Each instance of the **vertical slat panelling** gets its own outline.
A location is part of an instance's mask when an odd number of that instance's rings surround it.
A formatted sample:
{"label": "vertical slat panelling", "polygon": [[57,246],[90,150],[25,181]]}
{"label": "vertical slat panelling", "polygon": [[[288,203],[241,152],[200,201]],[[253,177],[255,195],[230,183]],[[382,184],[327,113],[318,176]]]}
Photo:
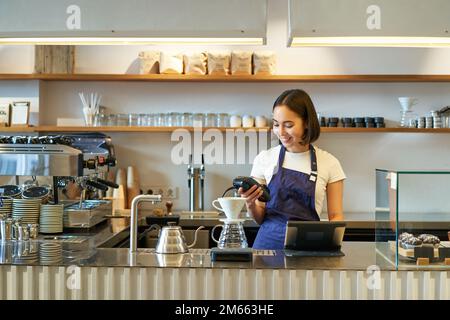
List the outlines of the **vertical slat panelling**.
{"label": "vertical slat panelling", "polygon": [[314,271],[310,270],[307,270],[305,276],[305,298],[308,299],[314,299],[314,298],[316,295],[316,290],[315,275]]}
{"label": "vertical slat panelling", "polygon": [[154,292],[154,297],[159,300],[163,299],[164,300],[169,299],[169,295],[168,295],[170,288],[170,284],[168,281],[167,276],[168,272],[164,272],[162,271],[167,271],[160,268],[156,268],[155,276],[156,276],[154,280],[156,284],[156,292]]}
{"label": "vertical slat panelling", "polygon": [[204,299],[207,299],[208,296],[211,299],[217,299],[216,290],[215,291],[216,284],[215,280],[216,281],[215,274],[216,269],[206,269],[206,274],[205,293],[206,297],[205,295]]}
{"label": "vertical slat panelling", "polygon": [[187,297],[189,297],[189,299],[196,300],[200,300],[202,299],[204,295],[205,285],[205,278],[204,278],[202,270],[193,268],[192,269],[188,269],[185,273],[187,278],[185,280],[187,284],[188,289],[187,290]]}
{"label": "vertical slat panelling", "polygon": [[399,280],[398,273],[396,272],[388,272],[389,276],[389,299],[392,300],[398,300],[400,299],[401,287],[401,277]]}
{"label": "vertical slat panelling", "polygon": [[223,269],[222,273],[221,282],[221,290],[220,299],[233,299],[232,287],[231,283],[230,285],[231,280],[230,273],[230,269]]}
{"label": "vertical slat panelling", "polygon": [[19,299],[18,292],[19,287],[20,283],[17,278],[18,268],[17,266],[11,266],[9,270],[8,269],[7,280],[7,299],[15,300]]}
{"label": "vertical slat panelling", "polygon": [[139,268],[139,276],[137,285],[138,289],[138,300],[145,300],[149,298],[148,296],[149,288],[149,281],[147,275],[146,268]]}
{"label": "vertical slat panelling", "polygon": [[105,290],[103,299],[108,300],[114,300],[115,298],[115,270],[121,271],[120,270],[120,268],[112,268],[108,267],[105,271],[106,271],[105,276],[105,280],[104,284]]}
{"label": "vertical slat panelling", "polygon": [[412,272],[406,272],[406,279],[404,289],[405,287],[406,293],[406,299],[410,300],[415,299],[417,299],[417,292],[414,291],[414,290],[416,286],[416,281],[414,277],[414,273]]}
{"label": "vertical slat panelling", "polygon": [[135,287],[135,283],[133,282],[133,278],[131,270],[131,268],[124,268],[122,273],[121,274],[121,278],[122,282],[121,286],[120,291],[122,291],[122,297],[120,297],[124,300],[128,300],[132,299],[131,290],[131,286]]}
{"label": "vertical slat panelling", "polygon": [[55,290],[56,296],[55,296],[57,300],[62,300],[66,299],[66,273],[65,275],[66,268],[62,267],[50,267],[53,272],[55,279]]}
{"label": "vertical slat panelling", "polygon": [[289,277],[291,285],[290,286],[290,299],[296,300],[301,299],[302,293],[302,288],[301,284],[302,282],[300,281],[301,277],[300,272],[297,270],[290,270],[289,273]]}
{"label": "vertical slat panelling", "polygon": [[83,268],[83,276],[87,277],[87,299],[90,300],[99,300],[98,291],[99,285],[98,287],[99,281],[98,272],[99,268],[91,268],[87,267],[89,268]]}
{"label": "vertical slat panelling", "polygon": [[171,299],[234,299],[374,299],[449,299],[450,280],[449,276],[450,272],[434,271],[381,271],[381,290],[371,290],[367,285],[367,274],[363,271],[313,270],[269,270],[234,269],[122,268],[81,268],[81,290],[73,290],[67,287],[67,268],[61,267],[1,266],[0,271],[0,297],[4,299]]}
{"label": "vertical slat panelling", "polygon": [[431,279],[429,271],[424,271],[419,278],[419,288],[422,288],[421,289],[419,293],[419,299],[424,300],[429,300],[434,298],[433,295],[434,290],[433,289],[433,282],[432,284],[433,279]]}
{"label": "vertical slat panelling", "polygon": [[6,277],[5,279],[6,268],[0,267],[0,300],[6,300],[6,295],[5,297],[6,289]]}
{"label": "vertical slat panelling", "polygon": [[385,287],[384,285],[384,281],[386,281],[386,277],[388,280],[388,276],[387,273],[380,273],[379,275],[380,279],[379,284],[378,282],[372,291],[372,299],[375,300],[379,300],[383,299],[384,295],[384,291]]}
{"label": "vertical slat panelling", "polygon": [[31,266],[27,266],[25,270],[22,275],[23,277],[22,281],[23,285],[22,292],[23,292],[22,297],[23,300],[31,300],[36,299],[35,294],[35,286],[34,282],[35,276],[34,271],[36,270],[35,268]]}
{"label": "vertical slat panelling", "polygon": [[169,295],[169,299],[174,300],[188,299],[186,298],[188,297],[182,297],[182,293],[186,293],[186,284],[181,280],[182,276],[180,274],[180,269],[174,268],[167,273],[167,275],[170,275],[169,288],[170,288]]}
{"label": "vertical slat panelling", "polygon": [[439,280],[439,296],[438,294],[439,299],[443,300],[447,300],[450,299],[450,272],[441,272],[438,274]]}
{"label": "vertical slat panelling", "polygon": [[38,284],[39,298],[41,300],[46,300],[50,299],[51,292],[52,288],[50,281],[48,267],[44,266],[45,267],[39,267],[39,286]]}
{"label": "vertical slat panelling", "polygon": [[319,282],[318,286],[319,285],[318,289],[319,289],[318,293],[318,297],[322,298],[323,299],[332,299],[333,295],[334,287],[331,275],[329,270],[324,270],[318,280]]}
{"label": "vertical slat panelling", "polygon": [[365,276],[365,272],[361,271],[357,271],[356,274],[356,295],[355,299],[362,300],[367,300],[367,291],[368,289],[367,284],[367,280]]}

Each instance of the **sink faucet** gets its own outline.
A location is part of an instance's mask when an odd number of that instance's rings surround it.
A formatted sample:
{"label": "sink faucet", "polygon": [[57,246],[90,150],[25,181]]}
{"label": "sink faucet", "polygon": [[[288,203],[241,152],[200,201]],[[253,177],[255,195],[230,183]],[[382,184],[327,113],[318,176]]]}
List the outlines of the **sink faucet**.
{"label": "sink faucet", "polygon": [[150,202],[152,203],[161,202],[161,195],[140,195],[135,197],[132,201],[131,208],[131,214],[130,237],[130,245],[129,254],[137,252],[137,241],[138,219],[138,207],[141,202]]}

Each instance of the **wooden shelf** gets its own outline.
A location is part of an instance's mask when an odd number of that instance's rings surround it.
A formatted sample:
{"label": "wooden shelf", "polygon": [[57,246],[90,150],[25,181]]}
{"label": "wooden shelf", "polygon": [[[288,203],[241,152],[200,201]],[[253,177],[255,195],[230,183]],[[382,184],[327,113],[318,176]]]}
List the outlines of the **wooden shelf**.
{"label": "wooden shelf", "polygon": [[[69,127],[49,126],[38,126],[36,127],[0,127],[0,133],[23,133],[27,132],[46,133],[79,132],[115,132],[119,133],[136,132],[163,133],[172,132],[179,129],[185,129],[191,132],[198,128],[188,127],[152,127],[122,126],[88,127],[71,126]],[[322,127],[320,132],[325,133],[450,133],[450,128],[432,129],[399,128],[354,128],[332,127]],[[270,132],[272,128],[266,127],[262,128],[202,128],[203,132],[210,129],[216,129],[222,132],[229,130],[239,130],[244,131],[255,130],[259,132]]]}
{"label": "wooden shelf", "polygon": [[321,130],[322,133],[450,133],[450,128],[427,129],[407,128],[402,128],[398,127],[394,128],[355,128],[333,127],[322,127]]}
{"label": "wooden shelf", "polygon": [[252,83],[267,82],[333,82],[337,83],[342,82],[434,82],[450,82],[450,75],[284,75],[262,76],[257,75],[241,76],[236,76],[230,75],[226,76],[202,75],[167,75],[159,74],[149,75],[127,74],[0,74],[0,80],[32,80],[55,81],[126,81],[161,82],[248,82]]}
{"label": "wooden shelf", "polygon": [[34,132],[36,131],[36,127],[23,127],[17,126],[19,127],[0,127],[0,132],[7,133],[11,132],[12,133],[19,133],[24,132],[22,133],[29,132]]}
{"label": "wooden shelf", "polygon": [[[157,133],[168,132],[172,132],[176,130],[183,129],[193,132],[194,130],[198,130],[198,128],[188,127],[151,127],[129,126],[123,126],[91,127],[69,127],[47,126],[41,126],[36,128],[36,132],[153,132]],[[200,129],[204,131],[211,129],[216,129],[224,133],[227,130],[239,130],[246,131],[251,130],[260,131],[264,132],[265,131],[269,132],[271,128],[267,127],[263,128],[205,128]]]}

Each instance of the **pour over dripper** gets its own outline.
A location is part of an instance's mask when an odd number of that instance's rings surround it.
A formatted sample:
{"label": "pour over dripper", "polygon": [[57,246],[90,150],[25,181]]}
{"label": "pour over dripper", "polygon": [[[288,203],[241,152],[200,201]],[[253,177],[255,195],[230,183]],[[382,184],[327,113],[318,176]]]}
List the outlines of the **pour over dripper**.
{"label": "pour over dripper", "polygon": [[399,97],[398,99],[400,103],[402,108],[400,112],[400,127],[404,127],[415,128],[416,126],[416,121],[417,115],[412,111],[412,107],[417,104],[418,100],[417,98],[413,97]]}
{"label": "pour over dripper", "polygon": [[412,107],[413,106],[417,104],[418,100],[417,98],[413,97],[399,97],[398,99],[402,107],[402,110],[405,111],[411,111]]}
{"label": "pour over dripper", "polygon": [[[244,207],[246,201],[245,198],[239,197],[224,197],[216,199],[212,202],[212,206],[216,209],[225,213],[226,217],[229,219],[239,219],[239,216],[243,207]],[[219,203],[220,207],[216,204]]]}

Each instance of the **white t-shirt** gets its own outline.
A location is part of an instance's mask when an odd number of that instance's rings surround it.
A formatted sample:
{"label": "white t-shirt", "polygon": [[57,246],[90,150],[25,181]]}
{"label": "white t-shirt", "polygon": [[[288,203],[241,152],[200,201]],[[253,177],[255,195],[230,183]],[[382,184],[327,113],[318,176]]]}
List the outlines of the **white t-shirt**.
{"label": "white t-shirt", "polygon": [[[318,175],[316,184],[315,197],[315,205],[317,213],[321,214],[326,193],[327,184],[339,181],[346,178],[345,174],[339,162],[334,156],[327,152],[316,147],[314,147],[316,151]],[[251,172],[251,176],[255,178],[261,183],[268,185],[272,177],[277,171],[277,167],[279,155],[281,148],[281,144],[268,150],[260,152],[255,158]],[[281,167],[298,171],[309,175],[311,172],[311,164],[310,151],[299,153],[293,153],[286,150],[284,162]]]}

